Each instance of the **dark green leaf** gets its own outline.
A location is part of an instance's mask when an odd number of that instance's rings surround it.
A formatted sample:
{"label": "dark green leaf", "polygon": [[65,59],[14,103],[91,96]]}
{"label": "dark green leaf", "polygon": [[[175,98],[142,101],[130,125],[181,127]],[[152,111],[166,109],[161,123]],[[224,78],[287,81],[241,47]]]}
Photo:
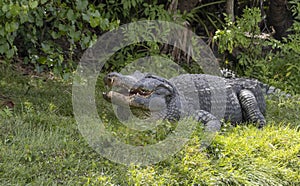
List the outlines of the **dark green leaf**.
{"label": "dark green leaf", "polygon": [[75,21],[76,19],[75,15],[72,9],[69,9],[67,13],[67,18],[71,21]]}
{"label": "dark green leaf", "polygon": [[76,6],[77,10],[78,10],[82,11],[86,9],[88,5],[88,0],[76,0]]}

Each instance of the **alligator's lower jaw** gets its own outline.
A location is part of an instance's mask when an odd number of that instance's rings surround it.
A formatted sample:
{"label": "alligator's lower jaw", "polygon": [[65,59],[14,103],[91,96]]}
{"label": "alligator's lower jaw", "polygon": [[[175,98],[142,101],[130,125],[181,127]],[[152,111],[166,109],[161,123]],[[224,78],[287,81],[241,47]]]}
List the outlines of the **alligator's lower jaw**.
{"label": "alligator's lower jaw", "polygon": [[103,95],[104,99],[105,99],[110,102],[113,102],[119,105],[125,105],[125,106],[130,104],[131,103],[130,98],[130,96],[127,96],[117,92],[111,91],[107,92],[104,92]]}
{"label": "alligator's lower jaw", "polygon": [[111,93],[109,92],[102,92],[102,95],[104,99],[110,102],[111,102]]}
{"label": "alligator's lower jaw", "polygon": [[109,92],[106,93],[105,91],[103,94],[103,98],[110,102],[117,105],[124,106],[132,108],[137,108],[145,111],[149,111],[149,110],[148,106],[141,104],[135,100],[144,99],[149,99],[149,97],[145,95],[135,94],[129,95],[125,95],[121,93],[113,91],[109,91]]}

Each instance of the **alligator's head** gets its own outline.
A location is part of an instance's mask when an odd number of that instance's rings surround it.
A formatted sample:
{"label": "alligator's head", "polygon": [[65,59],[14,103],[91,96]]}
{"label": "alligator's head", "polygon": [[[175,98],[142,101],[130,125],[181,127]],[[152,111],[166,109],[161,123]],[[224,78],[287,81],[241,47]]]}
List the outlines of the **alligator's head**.
{"label": "alligator's head", "polygon": [[132,109],[136,109],[145,111],[159,117],[160,119],[179,120],[179,112],[180,106],[178,102],[179,97],[176,89],[172,83],[165,79],[160,77],[148,74],[144,74],[137,71],[131,75],[124,75],[114,72],[109,74],[104,77],[104,82],[108,87],[113,88],[109,91],[103,93],[103,97],[107,100],[113,103],[119,105],[128,106]]}

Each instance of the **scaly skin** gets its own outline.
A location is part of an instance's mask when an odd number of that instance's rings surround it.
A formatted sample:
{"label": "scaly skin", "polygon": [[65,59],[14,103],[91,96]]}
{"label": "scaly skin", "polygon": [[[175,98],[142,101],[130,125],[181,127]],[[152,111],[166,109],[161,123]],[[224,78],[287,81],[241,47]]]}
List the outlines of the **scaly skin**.
{"label": "scaly skin", "polygon": [[121,106],[126,105],[132,108],[143,110],[151,113],[150,116],[153,119],[164,119],[172,121],[181,119],[183,117],[192,117],[198,121],[203,123],[206,131],[210,131],[214,132],[220,130],[221,124],[220,119],[224,119],[233,123],[249,122],[258,123],[259,127],[263,127],[266,122],[264,117],[266,106],[263,94],[259,83],[257,80],[242,78],[235,78],[231,79],[203,74],[186,74],[175,77],[169,80],[146,73],[136,72],[131,75],[124,75],[114,72],[108,74],[104,79],[104,83],[110,87],[118,88],[103,94],[104,98],[109,101],[116,100],[113,102]]}

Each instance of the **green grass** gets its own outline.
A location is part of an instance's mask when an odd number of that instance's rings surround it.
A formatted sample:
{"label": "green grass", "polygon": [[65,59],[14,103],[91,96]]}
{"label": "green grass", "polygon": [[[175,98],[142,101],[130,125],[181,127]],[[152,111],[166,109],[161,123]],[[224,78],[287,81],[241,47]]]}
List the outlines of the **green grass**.
{"label": "green grass", "polygon": [[[50,80],[44,77],[33,77],[23,76],[7,67],[0,67],[0,93],[11,97],[16,105],[14,110],[10,111],[5,109],[0,111],[0,185],[190,185],[194,184],[205,185],[300,185],[300,155],[299,108],[300,104],[299,95],[290,100],[284,99],[274,99],[268,100],[267,126],[263,129],[259,130],[250,124],[236,127],[227,126],[218,134],[210,147],[203,152],[199,151],[200,140],[196,131],[190,141],[180,152],[166,160],[155,165],[143,167],[133,166],[128,167],[114,163],[102,157],[89,146],[78,130],[76,122],[73,116],[71,99],[72,95],[71,84]],[[134,134],[123,126],[118,123],[111,112],[111,107],[105,107],[106,103],[99,97],[99,107],[104,107],[99,113],[109,128],[126,141],[132,140],[134,144],[139,144],[141,139],[144,135]]]}

